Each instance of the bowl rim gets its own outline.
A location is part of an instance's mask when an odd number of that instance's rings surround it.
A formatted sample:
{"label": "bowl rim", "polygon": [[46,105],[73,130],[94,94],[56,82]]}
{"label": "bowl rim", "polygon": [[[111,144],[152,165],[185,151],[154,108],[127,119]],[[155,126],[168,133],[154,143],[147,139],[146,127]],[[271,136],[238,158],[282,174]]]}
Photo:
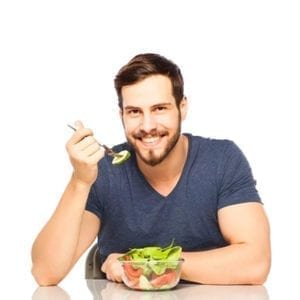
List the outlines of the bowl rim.
{"label": "bowl rim", "polygon": [[182,258],[175,260],[157,260],[153,259],[141,260],[125,260],[117,259],[122,263],[128,263],[143,264],[151,262],[160,263],[175,263],[184,262],[184,259]]}

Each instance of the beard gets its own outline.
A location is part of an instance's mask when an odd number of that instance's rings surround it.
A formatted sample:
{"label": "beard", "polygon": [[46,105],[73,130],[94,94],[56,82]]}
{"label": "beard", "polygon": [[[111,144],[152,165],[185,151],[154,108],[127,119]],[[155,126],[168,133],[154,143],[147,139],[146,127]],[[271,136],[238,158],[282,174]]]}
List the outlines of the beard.
{"label": "beard", "polygon": [[[175,132],[170,138],[168,130],[160,130],[154,129],[147,133],[143,130],[139,130],[138,132],[132,134],[132,137],[126,136],[127,140],[129,144],[134,150],[137,156],[146,164],[151,166],[155,166],[161,163],[169,154],[173,149],[177,143],[180,137],[181,131],[181,117],[179,113],[177,127]],[[141,139],[146,136],[159,137],[167,137],[168,139],[167,144],[160,154],[156,154],[153,149],[149,149],[145,155],[136,145],[134,141],[136,139]]]}

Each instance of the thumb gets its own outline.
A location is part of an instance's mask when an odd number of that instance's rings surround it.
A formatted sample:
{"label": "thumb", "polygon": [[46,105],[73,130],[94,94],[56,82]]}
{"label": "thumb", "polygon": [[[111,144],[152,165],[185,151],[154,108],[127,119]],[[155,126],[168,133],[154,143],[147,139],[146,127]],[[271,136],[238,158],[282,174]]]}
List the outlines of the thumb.
{"label": "thumb", "polygon": [[77,130],[83,128],[84,128],[84,127],[83,123],[79,120],[76,120],[74,124]]}

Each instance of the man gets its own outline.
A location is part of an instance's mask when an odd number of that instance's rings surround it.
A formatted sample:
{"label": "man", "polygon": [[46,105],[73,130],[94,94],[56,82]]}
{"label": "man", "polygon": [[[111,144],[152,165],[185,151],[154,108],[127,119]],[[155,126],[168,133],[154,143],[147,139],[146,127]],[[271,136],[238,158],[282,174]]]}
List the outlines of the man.
{"label": "man", "polygon": [[120,115],[128,142],[116,147],[116,151],[127,149],[133,154],[127,162],[119,166],[114,166],[94,138],[92,131],[84,127],[80,121],[76,123],[77,130],[66,145],[74,171],[70,181],[54,213],[35,241],[32,250],[33,267],[32,272],[39,285],[54,285],[64,278],[79,258],[97,237],[102,263],[101,269],[109,280],[121,282],[122,270],[117,258],[130,248],[155,245],[166,246],[174,239],[176,244],[182,246],[184,260],[181,278],[185,280],[207,284],[261,284],[266,280],[270,267],[270,246],[268,221],[263,209],[248,162],[236,145],[232,141],[208,139],[187,134],[181,134],[181,122],[185,119],[187,111],[187,100],[184,95],[182,75],[178,67],[171,61],[157,54],[142,54],[135,57],[119,71],[115,79],[115,85],[119,100]]}

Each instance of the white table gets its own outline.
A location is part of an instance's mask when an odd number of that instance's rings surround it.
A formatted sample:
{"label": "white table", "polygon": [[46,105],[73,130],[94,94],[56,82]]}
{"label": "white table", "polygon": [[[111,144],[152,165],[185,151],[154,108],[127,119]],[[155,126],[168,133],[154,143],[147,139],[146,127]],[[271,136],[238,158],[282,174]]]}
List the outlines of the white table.
{"label": "white table", "polygon": [[[249,286],[245,285],[231,286],[218,286],[210,285],[188,284],[180,284],[174,289],[167,291],[137,291],[128,289],[124,284],[115,283],[105,280],[86,280],[86,285],[83,279],[83,284],[82,288],[90,289],[90,299],[99,300],[170,300],[202,300],[211,300],[209,299],[218,300],[268,300],[269,298],[267,290],[264,286]],[[40,287],[33,293],[32,300],[69,300],[71,299],[67,291],[58,286],[59,287]]]}

